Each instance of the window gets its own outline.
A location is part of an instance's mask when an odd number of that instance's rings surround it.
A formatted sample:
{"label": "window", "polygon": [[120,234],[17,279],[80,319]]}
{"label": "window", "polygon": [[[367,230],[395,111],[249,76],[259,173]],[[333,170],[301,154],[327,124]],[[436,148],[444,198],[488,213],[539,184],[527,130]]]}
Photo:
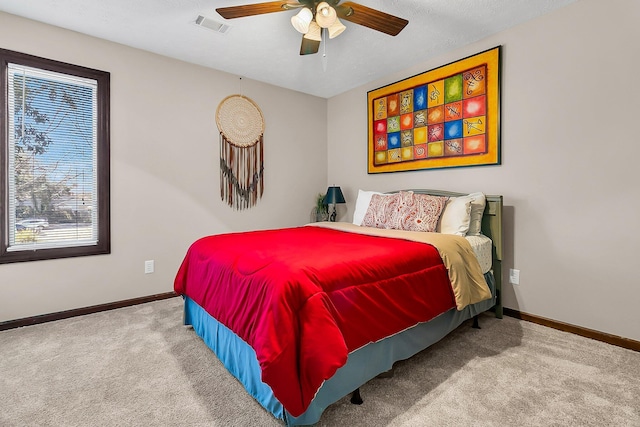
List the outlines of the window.
{"label": "window", "polygon": [[0,49],[0,92],[2,96],[0,115],[0,263],[4,263],[110,253],[109,162],[109,111],[110,77],[109,73]]}

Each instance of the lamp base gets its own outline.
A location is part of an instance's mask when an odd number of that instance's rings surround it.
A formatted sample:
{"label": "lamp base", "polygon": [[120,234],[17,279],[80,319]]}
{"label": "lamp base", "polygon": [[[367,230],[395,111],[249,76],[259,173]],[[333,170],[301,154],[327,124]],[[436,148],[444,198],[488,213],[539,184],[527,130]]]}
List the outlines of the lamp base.
{"label": "lamp base", "polygon": [[333,210],[334,211],[330,214],[329,221],[331,222],[335,222],[337,214],[335,204]]}

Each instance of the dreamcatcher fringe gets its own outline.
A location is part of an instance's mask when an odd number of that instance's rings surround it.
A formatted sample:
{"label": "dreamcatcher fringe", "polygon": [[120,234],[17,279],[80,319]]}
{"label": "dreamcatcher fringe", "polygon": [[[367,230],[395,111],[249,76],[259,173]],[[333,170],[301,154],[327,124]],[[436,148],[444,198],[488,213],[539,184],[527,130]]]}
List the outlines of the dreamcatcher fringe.
{"label": "dreamcatcher fringe", "polygon": [[264,190],[263,173],[264,169],[263,150],[263,139],[262,134],[253,145],[245,146],[235,145],[220,132],[220,184],[221,198],[234,208],[240,210],[254,206],[259,198],[261,198]]}

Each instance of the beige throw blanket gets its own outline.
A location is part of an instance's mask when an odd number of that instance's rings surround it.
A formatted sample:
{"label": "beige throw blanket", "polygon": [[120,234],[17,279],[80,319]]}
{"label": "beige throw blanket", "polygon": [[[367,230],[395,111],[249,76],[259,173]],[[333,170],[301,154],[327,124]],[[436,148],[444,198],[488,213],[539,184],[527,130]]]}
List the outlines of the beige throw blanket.
{"label": "beige throw blanket", "polygon": [[448,234],[381,229],[359,226],[345,222],[318,222],[307,225],[324,227],[339,230],[376,236],[399,238],[433,245],[438,251],[448,272],[448,274],[456,301],[457,309],[461,310],[469,304],[473,304],[493,297],[482,273],[481,268],[469,243],[464,237]]}

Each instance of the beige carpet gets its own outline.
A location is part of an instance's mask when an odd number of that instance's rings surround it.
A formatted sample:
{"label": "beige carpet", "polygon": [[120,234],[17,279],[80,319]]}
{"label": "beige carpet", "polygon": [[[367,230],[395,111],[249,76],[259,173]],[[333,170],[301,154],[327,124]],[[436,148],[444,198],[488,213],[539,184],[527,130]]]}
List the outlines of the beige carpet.
{"label": "beige carpet", "polygon": [[[0,332],[0,426],[284,426],[252,399],[191,330],[181,325],[181,298],[161,301],[55,322]],[[361,388],[365,404],[354,406],[345,398],[328,408],[318,426],[640,426],[640,353],[635,352],[511,318],[498,320],[489,315],[482,315],[481,330],[472,329],[467,322],[441,342],[410,359],[396,364],[393,378],[376,378]]]}

